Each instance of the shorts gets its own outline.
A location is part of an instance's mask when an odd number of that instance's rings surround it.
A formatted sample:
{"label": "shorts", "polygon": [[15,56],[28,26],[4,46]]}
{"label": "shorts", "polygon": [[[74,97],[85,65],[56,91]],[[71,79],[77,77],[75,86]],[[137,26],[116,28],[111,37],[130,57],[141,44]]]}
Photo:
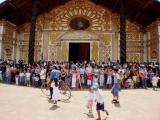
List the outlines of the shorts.
{"label": "shorts", "polygon": [[97,103],[96,106],[96,110],[100,110],[104,111],[104,103]]}
{"label": "shorts", "polygon": [[91,80],[87,80],[87,85],[92,85],[92,84]]}

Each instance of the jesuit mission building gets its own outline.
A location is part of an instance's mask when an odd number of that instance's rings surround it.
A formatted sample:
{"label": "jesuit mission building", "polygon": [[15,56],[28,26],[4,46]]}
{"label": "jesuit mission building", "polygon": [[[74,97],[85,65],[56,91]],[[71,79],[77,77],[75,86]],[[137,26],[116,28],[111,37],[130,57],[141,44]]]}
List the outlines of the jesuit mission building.
{"label": "jesuit mission building", "polygon": [[[54,60],[61,61],[73,61],[94,60],[97,62],[102,62],[115,61],[123,59],[124,54],[124,61],[131,62],[160,62],[160,24],[159,13],[156,14],[154,19],[150,20],[150,16],[155,16],[150,13],[143,13],[154,6],[158,8],[160,3],[150,0],[136,1],[134,6],[134,0],[126,0],[123,5],[124,0],[64,0],[60,2],[53,0],[48,0],[49,2],[42,0],[34,0],[32,1],[28,0],[24,1],[20,0],[9,0],[1,3],[0,36],[0,59],[10,59],[15,60],[23,59],[27,64],[31,56],[35,62],[41,59],[50,61]],[[135,7],[134,11],[130,11]],[[145,1],[151,1],[149,2],[143,2]],[[137,5],[140,5],[139,9]],[[109,2],[111,3],[104,3]]]}

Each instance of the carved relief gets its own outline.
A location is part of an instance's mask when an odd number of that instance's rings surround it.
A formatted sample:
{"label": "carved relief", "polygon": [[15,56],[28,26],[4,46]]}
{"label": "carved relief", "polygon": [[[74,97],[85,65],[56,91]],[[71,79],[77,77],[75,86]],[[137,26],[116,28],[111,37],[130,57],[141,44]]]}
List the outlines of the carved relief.
{"label": "carved relief", "polygon": [[136,53],[128,53],[127,56],[127,61],[138,62],[140,61],[140,55]]}
{"label": "carved relief", "polygon": [[[89,1],[84,1],[84,3],[79,2],[77,1],[73,0],[67,3],[63,6],[61,6],[54,10],[50,11],[49,16],[54,16],[51,21],[52,21],[51,24],[52,30],[58,30],[62,31],[67,30],[71,30],[71,28],[69,26],[70,21],[74,18],[78,16],[83,17],[88,20],[89,20],[91,25],[88,29],[88,30],[92,30],[103,31],[109,30],[109,19],[110,13],[106,11],[106,10],[101,7],[99,7],[93,3]],[[78,2],[78,4],[76,3]],[[49,21],[48,23],[50,23]],[[82,5],[83,4],[85,5]]]}
{"label": "carved relief", "polygon": [[114,28],[112,28],[114,32],[119,32],[120,30],[120,24],[119,20],[120,22],[119,14],[115,13],[112,13],[112,17],[111,15],[112,21],[112,27]]}
{"label": "carved relief", "polygon": [[157,49],[158,37],[157,30],[153,28],[154,29],[150,31],[150,38],[149,43],[150,51],[150,55],[151,59],[158,59],[158,53]]}
{"label": "carved relief", "polygon": [[144,45],[143,44],[144,40],[143,42],[143,35],[141,31],[142,31],[142,29],[140,25],[138,26],[137,24],[133,23],[128,20],[125,22],[127,22],[126,25],[126,43],[127,51],[126,49],[127,53],[127,61],[131,61],[134,62],[134,61],[143,62]]}
{"label": "carved relief", "polygon": [[111,50],[112,46],[112,34],[102,34],[100,35],[102,40],[104,43],[104,52],[103,57],[105,58],[105,62],[108,62],[108,58],[112,58],[111,57],[112,48]]}
{"label": "carved relief", "polygon": [[[62,52],[68,50],[67,46],[66,48],[66,43],[63,43],[64,40],[70,40],[71,38],[75,40],[86,40],[90,41],[90,40],[94,41],[92,45],[93,48],[91,52],[92,54],[92,59],[95,59],[100,61],[104,60],[107,62],[109,57],[111,59],[114,48],[113,50],[112,47],[112,35],[109,33],[119,33],[120,27],[119,19],[120,19],[118,14],[116,13],[110,13],[112,12],[100,6],[95,4],[88,0],[71,0],[65,4],[55,9],[54,9],[47,13],[41,14],[41,15],[37,17],[36,29],[36,33],[35,37],[36,39],[35,43],[36,45],[35,50],[37,50],[39,55],[40,53],[41,47],[43,43],[42,42],[42,33],[44,32],[48,32],[48,51],[47,56],[49,60],[53,60],[58,58],[57,57],[60,53],[60,58],[63,60],[67,60],[68,56],[68,53]],[[126,29],[127,35],[126,33],[127,47],[127,61],[143,61],[143,35],[141,26],[132,22],[128,20],[127,21]],[[21,45],[24,49],[20,52],[24,55],[23,58],[24,58],[29,55],[28,54],[28,45],[30,25],[29,23],[25,23],[25,24],[21,26],[19,30],[21,35],[24,37],[20,40]],[[90,24],[90,25],[86,30],[82,31],[76,31],[71,28],[70,28],[69,24],[71,20],[72,20],[77,17],[82,17],[88,20]],[[156,46],[151,44],[156,44],[156,41],[152,40],[151,39],[150,44],[152,50]],[[58,51],[57,46],[58,43],[62,43],[60,47],[61,52]],[[151,36],[155,36],[154,33],[151,33]],[[99,44],[95,41],[99,40]],[[152,37],[152,39],[157,39],[153,37]],[[38,57],[35,58],[38,59]]]}
{"label": "carved relief", "polygon": [[97,43],[96,41],[92,43],[92,60],[96,60],[94,61],[98,62],[98,59],[99,55],[98,57],[99,53],[98,55],[99,48],[98,41]]}
{"label": "carved relief", "polygon": [[61,61],[68,61],[68,51],[67,44],[68,46],[67,42],[63,41],[62,43],[61,41],[61,55],[60,53],[61,57]]}

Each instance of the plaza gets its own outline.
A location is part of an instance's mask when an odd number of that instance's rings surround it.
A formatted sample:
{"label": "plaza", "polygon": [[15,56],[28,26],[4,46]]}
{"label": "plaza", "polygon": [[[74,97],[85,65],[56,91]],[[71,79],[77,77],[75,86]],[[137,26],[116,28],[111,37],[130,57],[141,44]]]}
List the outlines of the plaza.
{"label": "plaza", "polygon": [[[160,0],[0,0],[0,120],[160,120]],[[69,92],[69,98],[71,88],[71,99],[59,101],[58,102],[61,91]],[[94,90],[96,98],[93,109],[93,116],[88,116],[87,112],[92,113],[92,104],[94,100],[94,94],[92,89],[87,97],[89,87],[94,87],[95,83],[97,86]],[[108,117],[103,113],[97,117],[97,110],[103,110],[103,102],[110,115]],[[44,95],[43,88],[50,88],[50,96]],[[98,91],[96,91],[98,87],[104,88],[103,95]],[[116,104],[112,103],[112,100],[118,103]],[[156,86],[159,89],[156,91]],[[59,104],[53,104],[57,102]]]}
{"label": "plaza", "polygon": [[[86,90],[82,90],[72,91],[72,96],[70,100],[69,101],[61,102],[57,102],[59,103],[55,106],[52,102],[48,102],[48,100],[44,95],[39,88],[33,88],[17,86],[14,85],[0,84],[0,119],[3,120],[95,120],[97,117],[96,111],[94,106],[94,117],[90,119],[87,115],[87,111],[86,106],[87,102],[87,98],[86,96],[88,91]],[[103,90],[103,91],[105,98],[105,106],[108,111],[109,111],[109,116],[105,119],[110,120],[160,120],[160,113],[159,115],[160,107],[160,91],[154,91],[151,89],[146,90],[144,89],[130,89],[128,90],[121,90],[120,95],[120,103],[119,105],[115,105],[111,103],[112,97],[110,90]],[[102,114],[103,118],[107,117],[102,112]]]}

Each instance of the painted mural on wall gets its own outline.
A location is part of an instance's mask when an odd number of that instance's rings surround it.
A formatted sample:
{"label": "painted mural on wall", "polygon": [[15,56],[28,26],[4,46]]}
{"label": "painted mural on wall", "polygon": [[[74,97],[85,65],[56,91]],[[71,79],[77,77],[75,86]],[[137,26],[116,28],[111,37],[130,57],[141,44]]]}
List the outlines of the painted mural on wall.
{"label": "painted mural on wall", "polygon": [[[83,31],[95,33],[98,38],[97,40],[99,41],[98,45],[97,53],[93,53],[91,57],[92,58],[94,57],[93,56],[98,60],[102,62],[103,61],[107,62],[109,57],[112,61],[112,56],[114,56],[112,48],[116,46],[118,47],[118,43],[119,43],[118,39],[113,37],[113,35],[119,33],[119,26],[120,28],[119,20],[119,16],[117,13],[113,13],[109,10],[102,7],[88,0],[71,0],[65,4],[60,6],[59,7],[41,15],[37,17],[36,29],[35,52],[35,60],[39,60],[42,52],[45,58],[45,59],[50,60],[56,59],[57,60],[63,60],[67,61],[68,57],[68,53],[67,55],[59,55],[55,52],[61,48],[64,48],[61,46],[57,46],[57,44],[62,45],[60,41],[62,40],[62,36],[66,33],[70,32],[79,31],[71,28],[69,24],[70,22],[71,21],[77,17],[80,17],[85,19],[89,21],[90,26]],[[143,34],[142,29],[139,24],[138,26],[136,23],[131,22],[127,19],[127,26],[126,28],[127,34],[126,38],[127,42],[127,61],[143,61],[143,54],[144,50],[142,46],[143,46]],[[18,40],[20,44],[20,56],[27,61],[28,51],[29,32],[30,28],[30,23],[26,23],[23,25],[18,27],[18,33],[17,33],[19,37]],[[118,55],[116,55],[115,59],[119,60]],[[86,35],[82,35],[81,40]],[[111,43],[113,43],[114,40],[116,44],[116,45]],[[88,40],[89,43],[92,40]],[[82,25],[84,24],[79,24]],[[77,40],[78,41],[81,39]],[[47,41],[46,43],[44,42]],[[115,51],[118,52],[120,51]],[[44,53],[47,52],[49,53]]]}

